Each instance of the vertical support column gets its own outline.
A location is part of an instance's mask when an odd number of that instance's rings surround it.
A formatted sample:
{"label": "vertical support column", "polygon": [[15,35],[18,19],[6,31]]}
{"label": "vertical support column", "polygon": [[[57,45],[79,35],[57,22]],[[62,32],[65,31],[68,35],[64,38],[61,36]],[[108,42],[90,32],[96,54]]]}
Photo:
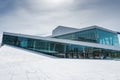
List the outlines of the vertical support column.
{"label": "vertical support column", "polygon": [[67,57],[66,48],[66,44],[64,44],[64,57],[66,58]]}
{"label": "vertical support column", "polygon": [[50,52],[50,42],[48,42],[48,52]]}
{"label": "vertical support column", "polygon": [[35,50],[36,40],[34,40],[33,46],[33,50]]}
{"label": "vertical support column", "polygon": [[55,53],[52,53],[53,56],[57,55],[56,54],[55,48],[56,48],[56,43],[54,43],[53,46],[53,50]]}
{"label": "vertical support column", "polygon": [[83,47],[83,51],[84,59],[86,58],[85,55],[86,57],[85,52],[85,47]]}

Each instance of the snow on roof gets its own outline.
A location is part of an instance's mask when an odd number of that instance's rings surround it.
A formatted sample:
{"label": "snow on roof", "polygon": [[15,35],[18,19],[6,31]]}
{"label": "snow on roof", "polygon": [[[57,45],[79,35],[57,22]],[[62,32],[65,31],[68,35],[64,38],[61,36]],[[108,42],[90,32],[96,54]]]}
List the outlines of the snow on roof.
{"label": "snow on roof", "polygon": [[[44,55],[43,53],[39,53],[32,51],[24,49],[19,48],[17,47],[6,45],[2,46],[0,48],[0,58],[2,62],[3,60],[5,61],[12,61],[14,58],[14,61],[23,61],[21,60],[27,61],[31,61],[31,59],[34,60],[43,59],[47,59],[45,58],[49,59],[52,58],[48,56],[50,55]],[[6,60],[4,60],[4,58],[2,58],[5,57],[5,59]],[[38,56],[39,55],[41,56]]]}
{"label": "snow on roof", "polygon": [[5,45],[0,48],[0,80],[120,80],[120,61],[108,60],[93,60],[87,59],[89,60],[79,59],[57,59],[45,57],[41,55],[39,55],[17,48]]}
{"label": "snow on roof", "polygon": [[95,43],[86,42],[80,41],[76,41],[65,39],[60,39],[54,38],[44,37],[29,35],[20,34],[14,33],[4,32],[3,34],[15,36],[23,37],[30,38],[43,40],[56,42],[68,44],[80,45],[85,46],[94,47],[101,48],[105,49],[116,50],[120,51],[120,47],[117,46],[107,45]]}

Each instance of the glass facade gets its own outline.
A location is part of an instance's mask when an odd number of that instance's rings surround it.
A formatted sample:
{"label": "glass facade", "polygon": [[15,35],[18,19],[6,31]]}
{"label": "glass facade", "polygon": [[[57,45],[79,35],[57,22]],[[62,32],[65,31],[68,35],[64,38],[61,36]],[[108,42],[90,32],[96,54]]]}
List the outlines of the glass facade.
{"label": "glass facade", "polygon": [[110,45],[119,46],[119,42],[117,33],[113,33],[102,30],[98,29],[96,29],[97,33],[97,43]]}
{"label": "glass facade", "polygon": [[55,38],[67,39],[79,41],[90,42],[102,44],[111,45],[115,46],[119,46],[119,43],[117,33],[114,33],[100,29],[94,28],[92,29],[90,29],[81,31],[68,34],[57,36]]}
{"label": "glass facade", "polygon": [[[63,43],[50,41],[38,39],[36,39],[25,37],[16,36],[3,34],[3,42],[1,43],[15,46],[22,48],[31,50],[44,53],[49,55],[65,58],[82,58],[95,59],[99,59],[103,58],[101,59],[110,58],[120,58],[120,51],[110,50],[94,47],[93,47],[78,45]],[[89,41],[90,39],[93,43],[95,40],[91,38],[89,38]],[[92,35],[90,36],[95,38],[96,36],[97,35]],[[95,30],[91,30],[91,33],[95,32],[93,31]],[[82,35],[83,37],[88,35]],[[90,31],[87,32],[90,33]],[[88,40],[88,38],[86,39]]]}
{"label": "glass facade", "polygon": [[67,39],[80,41],[91,42],[97,43],[96,35],[97,37],[96,32],[96,30],[94,29],[89,29],[91,30],[87,30],[73,33],[63,35],[54,37],[56,38]]}

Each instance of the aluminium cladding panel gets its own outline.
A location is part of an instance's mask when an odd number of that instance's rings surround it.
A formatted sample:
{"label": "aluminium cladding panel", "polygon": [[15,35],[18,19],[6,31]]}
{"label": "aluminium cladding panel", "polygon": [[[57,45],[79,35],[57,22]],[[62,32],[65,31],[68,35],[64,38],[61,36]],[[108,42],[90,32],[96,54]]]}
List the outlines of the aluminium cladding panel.
{"label": "aluminium cladding panel", "polygon": [[59,26],[53,30],[52,33],[52,37],[55,36],[61,35],[73,32],[74,31],[76,31],[80,29],[72,28],[63,26]]}
{"label": "aluminium cladding panel", "polygon": [[19,34],[15,33],[4,32],[3,35],[7,35],[16,36],[22,37],[35,39],[49,41],[56,42],[68,44],[79,45],[84,46],[93,47],[105,49],[115,50],[120,51],[120,47],[108,45],[99,44],[95,43],[84,42],[80,41],[76,41],[63,39],[59,39],[46,37],[42,37],[30,35]]}

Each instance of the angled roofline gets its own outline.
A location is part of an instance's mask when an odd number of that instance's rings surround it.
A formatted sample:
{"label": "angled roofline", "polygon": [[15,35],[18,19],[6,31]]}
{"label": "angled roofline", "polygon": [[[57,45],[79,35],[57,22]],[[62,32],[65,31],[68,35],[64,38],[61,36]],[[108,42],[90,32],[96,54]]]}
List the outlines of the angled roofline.
{"label": "angled roofline", "polygon": [[3,32],[3,35],[7,35],[16,36],[28,38],[36,39],[48,41],[61,43],[70,44],[78,45],[83,46],[93,47],[105,49],[114,50],[120,51],[120,47],[117,46],[107,45],[95,43],[86,42],[80,41],[76,41],[64,39],[51,38],[47,37],[43,37],[30,35],[20,34],[15,33]]}
{"label": "angled roofline", "polygon": [[52,35],[53,36],[65,34],[69,32],[75,31],[80,29],[70,27],[62,26],[60,25],[58,26],[54,29],[53,28]]}
{"label": "angled roofline", "polygon": [[81,31],[92,29],[96,28],[99,29],[113,33],[117,34],[117,32],[112,30],[101,27],[97,26],[98,25],[95,25],[91,26],[83,28],[73,31],[68,32],[68,33],[57,35],[54,36],[54,35],[51,37],[61,36],[62,35],[69,34]]}
{"label": "angled roofline", "polygon": [[58,26],[54,29],[53,30],[53,31],[58,28],[61,27],[65,28],[74,29],[75,30],[76,29],[77,30],[79,28],[75,28],[64,26],[60,25]]}

